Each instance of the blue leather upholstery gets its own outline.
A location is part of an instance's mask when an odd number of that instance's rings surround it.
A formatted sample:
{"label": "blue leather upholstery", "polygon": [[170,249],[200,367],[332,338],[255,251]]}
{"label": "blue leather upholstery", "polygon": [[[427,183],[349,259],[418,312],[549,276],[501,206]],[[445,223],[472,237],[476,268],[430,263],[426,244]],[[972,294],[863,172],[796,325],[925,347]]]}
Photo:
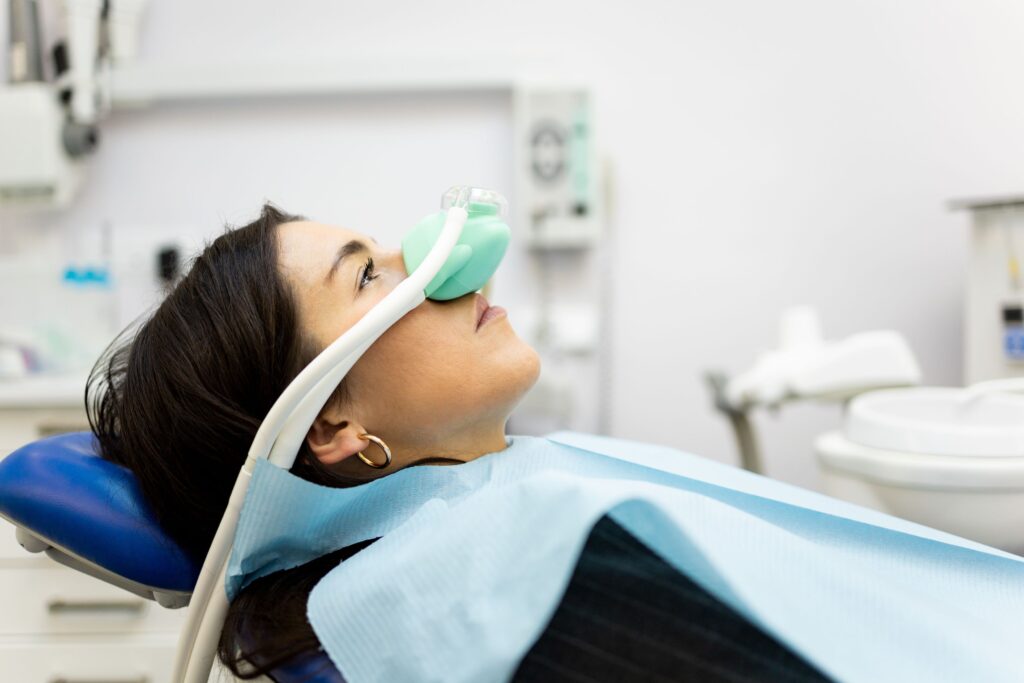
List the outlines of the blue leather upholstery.
{"label": "blue leather upholstery", "polygon": [[92,433],[80,432],[51,437],[28,444],[0,461],[0,515],[60,547],[132,581],[159,589],[192,592],[201,567],[167,536],[157,523],[130,471],[96,455]]}
{"label": "blue leather upholstery", "polygon": [[[95,442],[90,431],[53,436],[28,444],[0,461],[0,514],[15,524],[74,554],[125,578],[150,587],[191,593],[202,567],[195,562],[163,532],[145,501],[136,481],[130,470],[97,456]],[[343,678],[323,651],[274,670],[270,676],[279,683],[345,683]]]}

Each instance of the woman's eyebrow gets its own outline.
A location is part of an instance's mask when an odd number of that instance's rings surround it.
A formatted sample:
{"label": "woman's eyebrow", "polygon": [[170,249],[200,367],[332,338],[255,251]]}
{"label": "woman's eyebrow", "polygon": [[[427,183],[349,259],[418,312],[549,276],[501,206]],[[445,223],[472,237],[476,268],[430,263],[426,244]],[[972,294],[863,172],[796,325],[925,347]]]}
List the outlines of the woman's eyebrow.
{"label": "woman's eyebrow", "polygon": [[363,242],[353,239],[342,246],[337,252],[332,265],[324,280],[328,282],[331,280],[345,258],[351,255],[366,251],[369,249]]}

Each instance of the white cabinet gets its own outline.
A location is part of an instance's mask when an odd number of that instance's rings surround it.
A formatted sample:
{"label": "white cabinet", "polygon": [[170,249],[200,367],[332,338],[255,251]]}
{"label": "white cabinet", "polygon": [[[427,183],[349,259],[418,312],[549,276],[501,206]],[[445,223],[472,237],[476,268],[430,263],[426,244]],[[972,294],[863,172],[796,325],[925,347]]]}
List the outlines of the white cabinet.
{"label": "white cabinet", "polygon": [[[45,556],[28,553],[16,543],[13,526],[0,519],[0,682],[21,683],[169,683],[176,640],[184,625],[185,610],[170,610],[60,565]],[[89,429],[83,409],[65,400],[55,400],[51,406],[37,397],[29,407],[0,403],[0,459],[27,442],[57,433]]]}
{"label": "white cabinet", "polygon": [[170,683],[175,641],[173,637],[146,639],[116,638],[98,638],[82,636],[74,639],[68,638],[37,639],[6,642],[0,640],[0,677],[4,682],[22,683]]}
{"label": "white cabinet", "polygon": [[84,431],[89,429],[84,408],[68,407],[13,408],[0,405],[0,459],[19,447],[37,439],[52,435],[74,431]]}
{"label": "white cabinet", "polygon": [[[0,401],[0,458],[4,457],[23,445],[40,438],[64,432],[89,430],[84,408],[67,406],[36,406],[29,408],[15,407],[4,405]],[[18,545],[15,539],[14,527],[4,520],[0,520],[0,563],[9,559],[17,560],[33,557]]]}
{"label": "white cabinet", "polygon": [[0,635],[105,634],[175,633],[180,625],[180,610],[169,610],[155,603],[81,573],[70,570],[45,557],[46,562],[33,566],[18,567],[12,563],[0,570],[0,602],[5,608],[0,614]]}

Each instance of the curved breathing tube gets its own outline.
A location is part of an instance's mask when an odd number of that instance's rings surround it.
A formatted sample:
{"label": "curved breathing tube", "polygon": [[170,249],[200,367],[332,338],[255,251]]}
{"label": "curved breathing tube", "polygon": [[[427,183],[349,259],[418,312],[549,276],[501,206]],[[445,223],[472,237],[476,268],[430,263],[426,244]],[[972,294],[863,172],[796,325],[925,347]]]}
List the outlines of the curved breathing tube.
{"label": "curved breathing tube", "polygon": [[308,365],[285,390],[266,417],[249,451],[249,462],[264,456],[270,439],[269,461],[279,467],[290,468],[311,425],[332,393],[358,359],[390,326],[429,297],[436,300],[452,299],[480,289],[492,275],[503,257],[509,241],[509,230],[501,214],[507,204],[498,193],[467,187],[454,187],[444,195],[441,211],[420,221],[403,241],[402,249],[408,277]]}
{"label": "curved breathing tube", "polygon": [[509,243],[509,229],[503,222],[508,203],[498,193],[461,185],[448,190],[442,198],[442,211],[422,219],[401,243],[408,277],[304,368],[279,397],[262,422],[237,479],[191,597],[186,623],[178,644],[172,681],[188,683],[206,683],[228,606],[225,584],[227,560],[250,478],[257,461],[265,458],[278,467],[289,469],[313,421],[340,382],[360,357],[391,325],[428,298],[446,301],[480,289],[495,271]]}

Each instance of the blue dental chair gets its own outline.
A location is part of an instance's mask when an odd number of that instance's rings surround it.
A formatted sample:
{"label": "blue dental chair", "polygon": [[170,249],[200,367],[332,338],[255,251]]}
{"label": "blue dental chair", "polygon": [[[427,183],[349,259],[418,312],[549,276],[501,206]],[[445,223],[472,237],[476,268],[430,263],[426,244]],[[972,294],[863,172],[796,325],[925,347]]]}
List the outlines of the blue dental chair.
{"label": "blue dental chair", "polygon": [[[186,607],[202,567],[170,539],[159,526],[130,470],[99,457],[92,434],[86,431],[55,436],[27,444],[0,461],[0,517],[15,525],[18,543],[31,553],[43,552],[57,562],[172,609]],[[325,653],[321,652],[272,671],[271,677],[278,683],[345,683]]]}

